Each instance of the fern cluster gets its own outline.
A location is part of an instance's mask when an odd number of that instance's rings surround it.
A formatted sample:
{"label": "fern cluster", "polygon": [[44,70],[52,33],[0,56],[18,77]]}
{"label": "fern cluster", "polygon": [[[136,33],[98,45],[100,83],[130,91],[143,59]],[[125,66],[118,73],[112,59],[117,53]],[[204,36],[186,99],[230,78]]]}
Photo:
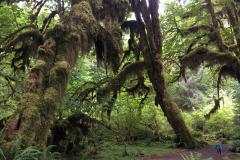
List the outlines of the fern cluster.
{"label": "fern cluster", "polygon": [[2,149],[0,147],[0,159],[5,160],[11,159],[12,160],[27,160],[25,159],[38,160],[42,159],[49,160],[61,160],[61,154],[58,152],[51,152],[51,150],[55,147],[54,145],[50,145],[47,147],[43,149],[39,149],[35,147],[31,146],[24,149],[21,149],[19,145],[17,143],[11,150],[9,153],[4,153]]}

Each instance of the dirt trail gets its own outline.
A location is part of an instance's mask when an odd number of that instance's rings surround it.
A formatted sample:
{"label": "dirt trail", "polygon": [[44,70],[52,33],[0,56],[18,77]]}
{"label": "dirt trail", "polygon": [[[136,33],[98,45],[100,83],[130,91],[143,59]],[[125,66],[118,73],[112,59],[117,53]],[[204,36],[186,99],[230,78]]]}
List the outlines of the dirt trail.
{"label": "dirt trail", "polygon": [[209,145],[208,147],[199,149],[189,150],[184,150],[177,152],[171,153],[167,153],[156,155],[152,155],[147,157],[143,157],[139,159],[142,160],[183,160],[182,156],[180,155],[184,155],[186,157],[187,154],[188,158],[191,153],[195,155],[197,153],[201,153],[201,160],[204,160],[211,157],[214,160],[240,160],[240,154],[233,153],[228,150],[229,146],[228,144],[223,144],[222,147],[222,154],[217,154],[214,145]]}

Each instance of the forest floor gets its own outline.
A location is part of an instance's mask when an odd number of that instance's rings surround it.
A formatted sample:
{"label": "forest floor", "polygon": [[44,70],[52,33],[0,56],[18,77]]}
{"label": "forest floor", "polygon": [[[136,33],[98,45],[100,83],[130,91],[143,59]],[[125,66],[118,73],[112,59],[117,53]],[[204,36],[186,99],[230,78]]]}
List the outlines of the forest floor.
{"label": "forest floor", "polygon": [[183,158],[184,156],[186,160],[189,160],[192,154],[193,155],[197,155],[201,158],[198,159],[205,160],[240,160],[240,154],[238,154],[231,152],[228,150],[229,146],[228,144],[223,144],[222,147],[222,154],[220,154],[216,153],[215,146],[213,145],[209,145],[208,147],[199,149],[189,150],[182,150],[175,152],[159,154],[156,154],[145,157],[140,158],[140,160],[181,160],[185,159]]}

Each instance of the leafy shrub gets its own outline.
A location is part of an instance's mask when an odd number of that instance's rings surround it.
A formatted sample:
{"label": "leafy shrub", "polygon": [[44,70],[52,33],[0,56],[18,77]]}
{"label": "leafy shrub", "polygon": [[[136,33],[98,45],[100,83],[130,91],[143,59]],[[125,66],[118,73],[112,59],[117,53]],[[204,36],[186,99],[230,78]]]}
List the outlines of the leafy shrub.
{"label": "leafy shrub", "polygon": [[240,140],[237,140],[232,142],[230,147],[229,150],[233,152],[240,153]]}
{"label": "leafy shrub", "polygon": [[97,153],[97,149],[95,147],[91,146],[87,146],[84,151],[84,155],[87,156],[96,155]]}
{"label": "leafy shrub", "polygon": [[55,145],[50,145],[48,146],[44,149],[43,149],[41,154],[43,158],[44,156],[46,160],[61,160],[62,158],[61,159],[61,154],[58,152],[52,152],[52,149],[56,147]]}
{"label": "leafy shrub", "polygon": [[230,130],[223,130],[222,133],[222,137],[229,140],[233,138],[235,134],[233,130],[232,129]]}
{"label": "leafy shrub", "polygon": [[24,160],[29,159],[34,160],[38,160],[38,158],[39,158],[41,154],[40,150],[39,150],[34,147],[28,147],[23,150],[16,150],[16,152],[11,152],[11,154],[10,155],[4,154],[4,153],[0,148],[0,154],[2,158],[3,156],[4,160],[10,159],[15,160]]}
{"label": "leafy shrub", "polygon": [[232,120],[233,112],[231,108],[229,107],[224,107],[215,114],[211,116],[211,118],[207,121],[205,130],[206,128],[207,133],[216,133],[214,134],[218,137],[216,138],[230,138],[233,132],[233,124]]}
{"label": "leafy shrub", "polygon": [[227,139],[225,138],[220,138],[219,141],[223,144],[227,144]]}
{"label": "leafy shrub", "polygon": [[196,138],[197,138],[201,137],[203,133],[200,131],[193,131],[192,135]]}
{"label": "leafy shrub", "polygon": [[6,158],[4,154],[4,153],[0,147],[0,159],[6,160]]}
{"label": "leafy shrub", "polygon": [[232,139],[238,140],[239,138],[240,140],[240,133],[238,132],[236,132],[232,137]]}
{"label": "leafy shrub", "polygon": [[5,154],[1,148],[0,149],[0,159],[7,160],[7,159],[16,160],[29,160],[27,159],[35,160],[39,160],[44,158],[46,160],[61,160],[61,154],[57,152],[51,152],[51,149],[55,146],[51,145],[42,150],[32,146],[28,147],[24,149],[19,149],[21,148],[16,149],[14,153],[12,150],[10,155]]}
{"label": "leafy shrub", "polygon": [[201,139],[201,140],[206,141],[215,141],[216,140],[216,136],[211,134],[206,134],[202,136]]}

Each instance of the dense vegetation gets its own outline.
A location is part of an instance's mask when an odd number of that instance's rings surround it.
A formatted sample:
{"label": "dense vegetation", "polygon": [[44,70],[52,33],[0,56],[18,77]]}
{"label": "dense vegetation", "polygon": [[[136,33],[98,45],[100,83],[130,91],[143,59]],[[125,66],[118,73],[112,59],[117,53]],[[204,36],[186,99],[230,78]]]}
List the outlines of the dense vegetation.
{"label": "dense vegetation", "polygon": [[150,147],[152,151],[161,146],[167,146],[171,148],[182,147],[192,149],[202,147],[217,140],[223,143],[232,142],[231,151],[240,152],[240,104],[240,94],[239,90],[240,74],[240,30],[239,26],[240,2],[233,0],[193,0],[186,2],[179,1],[166,3],[164,13],[158,0],[51,0],[28,1],[20,0],[0,0],[0,153],[2,159],[22,159],[32,157],[39,159],[58,159],[62,155],[69,157],[87,158],[92,157],[103,158],[110,147],[116,153],[108,156],[114,158],[118,156],[142,156],[144,150],[150,154]]}

